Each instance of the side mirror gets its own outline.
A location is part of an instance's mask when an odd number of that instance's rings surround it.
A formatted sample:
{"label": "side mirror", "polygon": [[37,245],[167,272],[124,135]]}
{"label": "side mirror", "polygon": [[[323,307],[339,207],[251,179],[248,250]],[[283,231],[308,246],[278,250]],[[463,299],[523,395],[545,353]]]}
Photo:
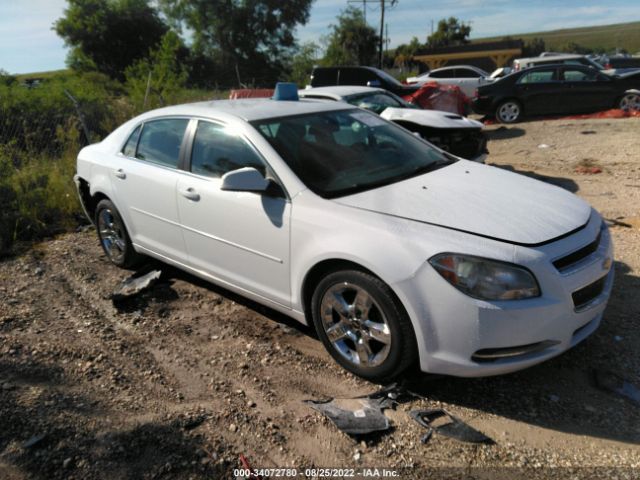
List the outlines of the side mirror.
{"label": "side mirror", "polygon": [[378,80],[369,80],[371,81],[367,81],[367,86],[370,87],[376,87],[376,88],[381,86],[381,82]]}
{"label": "side mirror", "polygon": [[253,192],[265,192],[269,186],[270,182],[256,169],[252,167],[246,167],[228,172],[222,176],[222,182],[221,189],[226,191]]}

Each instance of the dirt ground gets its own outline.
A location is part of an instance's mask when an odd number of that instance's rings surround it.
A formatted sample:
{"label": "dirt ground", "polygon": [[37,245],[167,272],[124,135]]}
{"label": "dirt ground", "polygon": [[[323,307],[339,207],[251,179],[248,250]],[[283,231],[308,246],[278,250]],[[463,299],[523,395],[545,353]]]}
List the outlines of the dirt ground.
{"label": "dirt ground", "polygon": [[[613,371],[637,385],[640,380],[640,119],[610,120],[536,121],[509,127],[489,126],[489,163],[557,184],[585,198],[610,221],[616,248],[616,286],[600,330],[577,347],[554,360],[516,374],[482,379],[433,378],[410,371],[405,378],[409,388],[425,398],[403,399],[395,410],[385,411],[394,426],[386,433],[354,439],[344,434],[302,400],[360,396],[380,388],[346,373],[333,362],[311,330],[255,304],[161,264],[163,278],[150,291],[115,308],[109,294],[129,274],[110,265],[100,250],[93,230],[69,234],[28,248],[0,263],[0,479],[119,479],[158,478],[231,479],[242,453],[254,468],[294,468],[302,479],[307,467],[353,468],[358,476],[364,468],[385,468],[397,478],[638,478],[640,474],[640,406],[594,387],[590,376],[593,369]],[[443,407],[496,441],[495,445],[467,445],[435,434],[426,445],[419,441],[425,430],[408,417],[408,410]]]}

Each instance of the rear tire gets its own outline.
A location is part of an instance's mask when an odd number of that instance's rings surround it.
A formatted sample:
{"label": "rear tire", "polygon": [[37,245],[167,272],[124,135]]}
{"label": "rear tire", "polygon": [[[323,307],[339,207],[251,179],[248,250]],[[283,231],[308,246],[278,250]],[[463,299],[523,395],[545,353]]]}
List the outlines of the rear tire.
{"label": "rear tire", "polygon": [[403,307],[388,286],[378,278],[359,270],[345,270],[332,273],[319,282],[313,294],[311,303],[312,317],[318,335],[328,351],[341,366],[358,376],[374,382],[387,382],[398,376],[416,361],[418,356],[415,335],[410,321]]}
{"label": "rear tire", "polygon": [[523,115],[522,105],[516,100],[512,99],[508,99],[500,102],[496,107],[495,116],[500,123],[509,124],[519,122]]}
{"label": "rear tire", "polygon": [[95,223],[98,236],[101,245],[108,259],[115,265],[122,268],[130,268],[139,264],[144,257],[136,252],[133,247],[132,243],[121,216],[113,203],[110,200],[104,199],[97,204],[95,212]]}

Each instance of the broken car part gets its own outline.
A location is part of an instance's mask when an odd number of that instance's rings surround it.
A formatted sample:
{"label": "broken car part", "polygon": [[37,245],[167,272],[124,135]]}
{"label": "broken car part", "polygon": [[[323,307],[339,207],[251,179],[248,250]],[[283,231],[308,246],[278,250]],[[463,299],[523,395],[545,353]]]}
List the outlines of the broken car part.
{"label": "broken car part", "polygon": [[347,399],[334,399],[322,402],[323,401],[306,400],[305,403],[328,418],[342,431],[350,435],[362,435],[377,431],[384,431],[390,429],[390,424],[388,419],[384,414],[382,410],[388,407],[388,398],[384,396],[376,399],[365,398]]}
{"label": "broken car part", "polygon": [[112,295],[112,301],[116,303],[130,297],[134,296],[151,287],[160,277],[162,272],[159,270],[154,270],[146,274],[138,277],[133,276],[123,281],[116,291]]}
{"label": "broken car part", "polygon": [[[431,410],[414,410],[409,412],[409,415],[417,422],[428,430],[426,434],[421,439],[422,443],[427,443],[434,431],[442,435],[463,442],[474,443],[495,444],[493,440],[477,430],[471,427],[456,417],[442,409],[435,409]],[[443,418],[450,420],[449,422],[438,425],[433,423]]]}

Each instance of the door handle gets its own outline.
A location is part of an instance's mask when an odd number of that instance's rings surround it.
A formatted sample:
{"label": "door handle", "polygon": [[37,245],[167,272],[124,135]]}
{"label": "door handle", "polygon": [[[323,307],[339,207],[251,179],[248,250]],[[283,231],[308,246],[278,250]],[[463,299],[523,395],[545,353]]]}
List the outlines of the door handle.
{"label": "door handle", "polygon": [[124,179],[126,178],[126,175],[123,169],[118,169],[114,171],[114,174],[117,178]]}
{"label": "door handle", "polygon": [[200,197],[200,195],[193,188],[189,187],[189,188],[179,190],[179,193],[186,198],[193,201],[199,201]]}

